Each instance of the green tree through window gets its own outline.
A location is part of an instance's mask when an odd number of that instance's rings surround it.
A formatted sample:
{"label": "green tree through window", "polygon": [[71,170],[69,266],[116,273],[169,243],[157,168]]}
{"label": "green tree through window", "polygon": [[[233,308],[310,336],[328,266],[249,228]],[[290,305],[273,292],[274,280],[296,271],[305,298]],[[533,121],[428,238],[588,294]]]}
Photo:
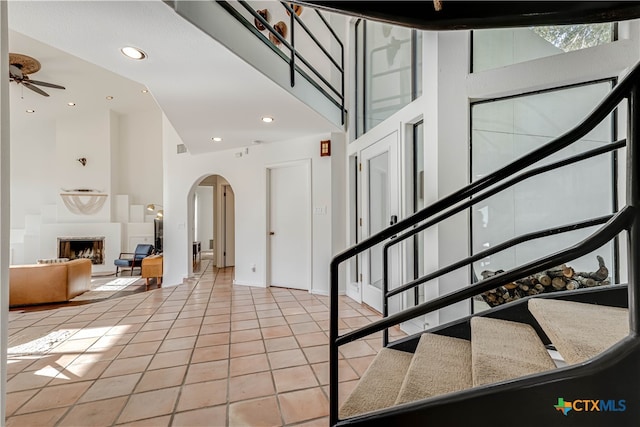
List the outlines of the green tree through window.
{"label": "green tree through window", "polygon": [[537,34],[555,46],[566,52],[595,46],[612,41],[613,27],[612,23],[602,23],[598,24],[585,24],[560,26],[535,27],[531,29]]}

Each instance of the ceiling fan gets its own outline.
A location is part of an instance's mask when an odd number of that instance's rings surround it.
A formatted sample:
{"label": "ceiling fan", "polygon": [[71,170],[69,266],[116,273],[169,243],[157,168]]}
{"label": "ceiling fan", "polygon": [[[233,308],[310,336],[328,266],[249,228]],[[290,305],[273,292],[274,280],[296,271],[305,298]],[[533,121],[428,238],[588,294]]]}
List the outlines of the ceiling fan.
{"label": "ceiling fan", "polygon": [[59,89],[65,89],[65,87],[56,84],[40,81],[30,79],[28,75],[40,71],[41,65],[36,59],[26,55],[13,53],[9,53],[9,76],[11,81],[21,84],[25,87],[43,96],[47,97],[50,95],[35,85]]}

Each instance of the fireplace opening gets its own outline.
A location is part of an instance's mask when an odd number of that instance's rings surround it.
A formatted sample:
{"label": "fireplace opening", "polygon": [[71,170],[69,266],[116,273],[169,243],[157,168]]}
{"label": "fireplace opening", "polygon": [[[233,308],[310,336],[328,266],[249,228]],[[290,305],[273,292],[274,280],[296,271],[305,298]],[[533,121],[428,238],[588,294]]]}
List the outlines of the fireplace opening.
{"label": "fireplace opening", "polygon": [[104,264],[104,243],[105,237],[58,237],[58,258],[78,259],[82,258],[91,260],[92,264]]}

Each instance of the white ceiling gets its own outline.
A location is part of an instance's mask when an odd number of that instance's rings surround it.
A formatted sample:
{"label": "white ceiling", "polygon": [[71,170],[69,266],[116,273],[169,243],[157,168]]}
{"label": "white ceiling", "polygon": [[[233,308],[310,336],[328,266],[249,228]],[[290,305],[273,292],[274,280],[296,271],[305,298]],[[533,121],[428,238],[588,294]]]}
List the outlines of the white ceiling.
{"label": "white ceiling", "polygon": [[[340,130],[215,41],[187,22],[160,0],[150,1],[15,1],[9,3],[10,51],[33,56],[41,62],[43,68],[31,78],[66,86],[66,91],[44,88],[51,96],[46,98],[12,84],[11,101],[12,126],[21,126],[37,120],[53,118],[57,115],[108,107],[121,113],[140,108],[149,108],[150,95],[141,94],[141,89],[147,87],[192,154],[248,146],[255,140],[267,142],[287,140],[302,136]],[[134,61],[122,55],[119,49],[126,45],[137,46],[149,54],[145,61]],[[274,116],[275,121],[268,125],[259,120],[264,115]],[[211,142],[213,136],[222,136],[223,142]],[[36,109],[36,114],[23,113],[28,108]],[[72,101],[78,105],[72,108],[65,104]],[[106,101],[107,94],[115,97],[113,101]]]}

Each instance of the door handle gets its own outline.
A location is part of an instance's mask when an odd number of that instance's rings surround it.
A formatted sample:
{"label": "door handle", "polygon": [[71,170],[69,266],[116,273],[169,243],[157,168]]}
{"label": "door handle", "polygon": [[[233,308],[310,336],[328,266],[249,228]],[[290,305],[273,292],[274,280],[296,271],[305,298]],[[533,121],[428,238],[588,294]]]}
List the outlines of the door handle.
{"label": "door handle", "polygon": [[270,233],[269,231],[269,235],[275,235],[275,232],[271,231]]}
{"label": "door handle", "polygon": [[390,220],[390,224],[388,225],[393,225],[397,223],[398,222],[397,217],[397,215],[391,215]]}

